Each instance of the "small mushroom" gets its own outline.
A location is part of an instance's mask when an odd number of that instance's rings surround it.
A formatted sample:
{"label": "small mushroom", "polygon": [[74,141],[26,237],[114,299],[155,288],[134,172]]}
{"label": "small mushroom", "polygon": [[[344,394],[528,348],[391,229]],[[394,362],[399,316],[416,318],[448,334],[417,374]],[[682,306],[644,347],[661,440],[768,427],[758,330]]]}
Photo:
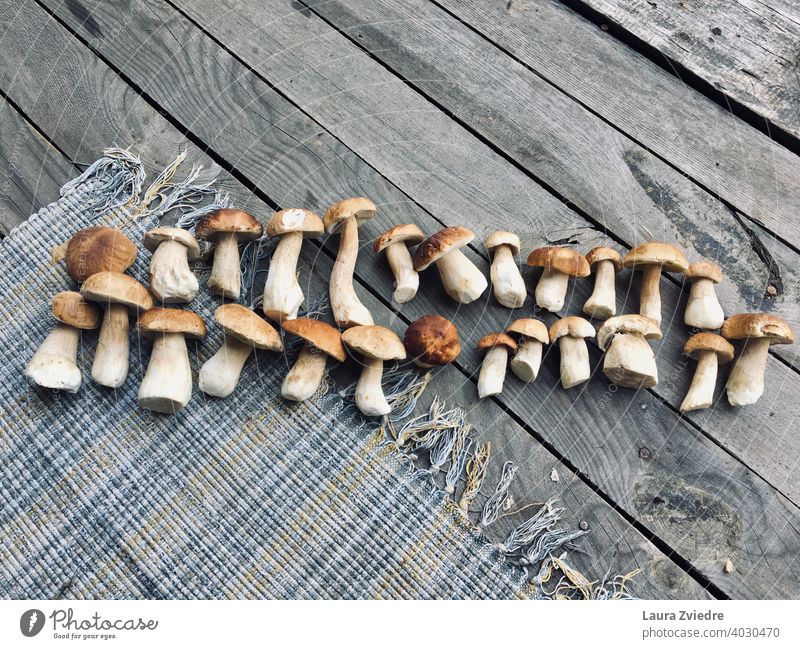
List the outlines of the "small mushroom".
{"label": "small mushroom", "polygon": [[82,376],[77,364],[77,352],[81,330],[89,330],[97,328],[101,319],[101,312],[97,306],[84,300],[78,292],[66,291],[57,294],[51,301],[52,314],[57,323],[45,339],[26,366],[25,374],[36,383],[43,387],[76,393],[81,385]]}
{"label": "small mushroom", "polygon": [[628,388],[650,388],[658,383],[656,360],[652,349],[647,341],[651,339],[660,339],[662,335],[659,325],[653,320],[644,316],[633,314],[628,314],[610,318],[599,328],[597,336],[599,346],[605,353],[603,372],[613,384]]}
{"label": "small mushroom", "polygon": [[373,325],[369,326],[355,326],[342,333],[342,340],[347,347],[363,356],[363,365],[356,389],[355,396],[356,405],[363,414],[369,416],[380,416],[389,414],[391,410],[383,392],[381,381],[384,361],[405,359],[406,351],[400,338],[392,331],[384,327]]}
{"label": "small mushroom", "polygon": [[730,362],[734,355],[734,347],[721,336],[713,333],[702,332],[691,336],[684,347],[684,353],[697,361],[697,366],[688,392],[680,407],[680,411],[684,412],[707,408],[712,405],[718,372],[718,365]]}
{"label": "small mushroom", "polygon": [[531,318],[523,318],[515,321],[508,328],[506,334],[516,334],[518,338],[517,352],[510,362],[511,369],[518,378],[525,382],[532,382],[537,378],[541,364],[543,344],[549,344],[549,335],[548,330],[544,322]]}
{"label": "small mushroom", "polygon": [[158,413],[173,414],[182,409],[191,400],[192,386],[192,374],[185,337],[200,340],[205,338],[207,331],[203,320],[196,314],[190,311],[170,308],[153,308],[142,314],[138,323],[138,328],[141,335],[154,338],[150,360],[138,392],[138,402],[141,407]]}
{"label": "small mushroom", "polygon": [[297,279],[297,265],[304,238],[315,238],[324,234],[324,226],[322,221],[313,211],[295,208],[275,212],[267,224],[266,232],[269,237],[279,236],[280,240],[273,254],[264,288],[262,309],[267,317],[277,322],[287,319],[296,318],[298,311],[304,300],[304,295]]}
{"label": "small mushroom", "polygon": [[659,325],[661,324],[661,305],[659,285],[662,270],[669,272],[680,272],[685,273],[688,268],[688,263],[682,251],[675,246],[667,243],[651,241],[640,244],[628,252],[623,261],[623,265],[634,270],[643,272],[640,302],[640,314],[653,320]]}
{"label": "small mushroom", "polygon": [[199,222],[196,228],[197,236],[215,243],[212,270],[207,284],[210,291],[228,299],[235,300],[239,298],[241,291],[241,275],[239,245],[240,241],[259,239],[264,229],[255,217],[244,211],[231,208],[224,208],[211,213]]}
{"label": "small mushroom", "polygon": [[461,348],[458,330],[452,322],[438,315],[426,315],[416,320],[409,325],[404,336],[404,344],[407,352],[417,366],[426,369],[449,364],[459,356]]}
{"label": "small mushroom", "polygon": [[508,362],[508,350],[515,351],[518,347],[513,338],[503,333],[491,333],[478,340],[477,350],[486,350],[479,375],[478,382],[478,394],[480,399],[502,393]]}
{"label": "small mushroom", "polygon": [[91,375],[95,382],[106,387],[117,388],[123,384],[128,374],[129,364],[129,311],[145,311],[153,307],[153,300],[146,288],[132,277],[113,271],[104,271],[90,276],[83,284],[79,292],[85,299],[101,304],[105,309],[92,368]]}
{"label": "small mushroom", "polygon": [[568,389],[588,380],[591,374],[588,349],[584,339],[593,337],[595,333],[594,327],[586,320],[577,316],[569,316],[558,320],[552,325],[549,331],[549,339],[551,344],[559,341],[560,357],[560,372],[562,387]]}
{"label": "small mushroom", "polygon": [[707,261],[702,261],[691,264],[686,271],[686,278],[693,281],[686,308],[684,321],[687,326],[699,329],[719,329],[724,321],[724,313],[716,294],[715,285],[722,280],[722,270],[718,265]]}
{"label": "small mushroom", "polygon": [[474,240],[474,233],[463,227],[448,227],[431,236],[419,245],[414,256],[414,269],[419,272],[428,268],[431,264],[436,263],[446,293],[453,299],[463,304],[472,303],[487,289],[488,283],[481,271],[459,250]]}
{"label": "small mushroom", "polygon": [[113,271],[121,273],[128,269],[134,262],[138,251],[136,245],[119,230],[103,226],[95,226],[80,230],[74,234],[68,243],[65,255],[66,269],[71,278],[79,284],[83,283],[87,278],[97,273],[105,271]]}
{"label": "small mushroom", "polygon": [[536,288],[535,293],[536,305],[551,312],[558,312],[563,308],[568,286],[569,277],[579,278],[589,276],[590,268],[584,256],[574,249],[556,246],[536,249],[531,252],[527,261],[528,266],[542,267],[543,271]]}
{"label": "small mushroom", "polygon": [[202,365],[199,374],[198,387],[206,394],[222,398],[229,396],[235,390],[245,363],[255,349],[267,350],[276,352],[284,350],[280,336],[269,323],[248,308],[238,304],[224,304],[215,310],[215,319],[224,332],[224,341],[219,350]]}
{"label": "small mushroom", "polygon": [[415,297],[419,286],[419,276],[413,266],[413,262],[407,246],[419,244],[424,238],[424,234],[416,224],[401,224],[385,232],[375,241],[374,249],[377,254],[385,250],[387,260],[395,278],[395,289],[393,295],[394,301],[401,304],[406,303]]}
{"label": "small mushroom", "polygon": [[358,227],[375,216],[377,209],[373,202],[366,198],[351,198],[340,201],[328,208],[324,217],[325,232],[331,233],[340,232],[340,245],[330,279],[330,295],[333,317],[339,327],[344,329],[360,325],[364,326],[373,324],[373,317],[356,295],[353,285],[353,277],[359,249]]}
{"label": "small mushroom", "polygon": [[747,313],[732,316],[725,321],[721,329],[722,336],[729,340],[744,340],[740,353],[730,373],[727,385],[727,394],[730,405],[741,406],[755,403],[764,391],[764,377],[769,348],[773,344],[790,344],[794,342],[794,333],[790,326],[780,317],[764,313]]}
{"label": "small mushroom", "polygon": [[527,296],[527,290],[515,257],[520,251],[520,241],[518,236],[512,233],[504,231],[495,231],[485,241],[485,246],[493,255],[490,276],[495,297],[500,304],[508,308],[514,309],[522,306]]}
{"label": "small mushroom", "polygon": [[321,321],[307,318],[284,320],[282,324],[284,330],[303,339],[305,343],[297,359],[284,380],[281,389],[281,396],[286,399],[299,402],[307,399],[313,395],[322,381],[325,372],[328,356],[343,363],[347,356],[339,330]]}
{"label": "small mushroom", "polygon": [[159,302],[166,304],[191,302],[198,293],[199,283],[189,266],[189,262],[197,260],[200,255],[200,247],[194,236],[184,229],[169,227],[159,227],[145,233],[143,240],[144,247],[153,253],[149,267],[149,280],[151,292]]}
{"label": "small mushroom", "polygon": [[616,311],[616,300],[615,275],[622,269],[622,258],[616,250],[608,247],[600,246],[591,250],[585,257],[588,264],[595,272],[595,281],[593,293],[586,302],[583,308],[584,313],[592,318],[604,320],[615,315]]}

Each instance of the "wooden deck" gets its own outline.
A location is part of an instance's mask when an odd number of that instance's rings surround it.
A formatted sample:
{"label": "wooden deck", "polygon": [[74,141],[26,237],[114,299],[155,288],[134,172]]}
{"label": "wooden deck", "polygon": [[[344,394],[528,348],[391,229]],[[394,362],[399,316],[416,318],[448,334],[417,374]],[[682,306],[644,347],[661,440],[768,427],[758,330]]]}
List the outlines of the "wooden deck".
{"label": "wooden deck", "polygon": [[[800,332],[800,164],[800,104],[796,56],[800,33],[800,8],[789,0],[736,1],[723,13],[712,2],[616,0],[257,0],[131,0],[121,4],[94,0],[0,1],[0,220],[4,233],[58,195],[58,188],[109,145],[131,146],[152,171],[162,168],[183,147],[201,164],[217,163],[236,204],[262,216],[278,206],[304,206],[320,211],[341,196],[367,195],[379,205],[379,224],[362,229],[367,241],[395,222],[416,222],[429,234],[445,225],[465,225],[478,234],[470,257],[488,271],[482,238],[498,227],[519,233],[525,250],[549,242],[573,243],[583,251],[604,242],[624,249],[651,238],[679,243],[691,260],[714,258],[727,275],[718,290],[727,314],[760,309],[780,314]],[[399,309],[390,300],[392,279],[386,263],[365,246],[357,266],[358,291],[379,322],[401,331],[418,316],[436,311],[457,321],[466,348],[458,363],[439,372],[431,391],[468,408],[475,428],[492,441],[496,455],[521,464],[516,502],[558,497],[574,520],[592,529],[573,561],[590,575],[641,567],[633,590],[641,597],[800,598],[799,346],[777,346],[768,359],[766,393],[756,405],[735,410],[722,398],[714,408],[680,416],[677,410],[695,367],[680,352],[688,334],[682,320],[686,294],[678,277],[663,278],[664,339],[656,344],[661,382],[653,390],[611,392],[600,370],[584,387],[564,392],[557,384],[558,355],[549,353],[538,381],[526,387],[510,375],[502,396],[476,404],[477,339],[532,309],[532,300],[514,314],[489,298],[457,309],[431,275],[415,300]],[[300,271],[323,287],[337,249],[329,243],[306,247]],[[626,271],[617,280],[622,307],[637,311],[639,281]],[[578,282],[564,312],[579,313],[592,282]],[[595,367],[601,352],[592,346]]]}

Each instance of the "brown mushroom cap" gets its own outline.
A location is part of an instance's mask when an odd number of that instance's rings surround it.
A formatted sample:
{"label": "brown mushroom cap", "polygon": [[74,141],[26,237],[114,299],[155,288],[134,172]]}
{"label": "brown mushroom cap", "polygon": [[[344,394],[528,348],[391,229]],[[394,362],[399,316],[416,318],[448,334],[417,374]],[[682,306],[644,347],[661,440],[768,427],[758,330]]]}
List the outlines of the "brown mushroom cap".
{"label": "brown mushroom cap", "polygon": [[515,321],[509,326],[506,333],[514,333],[526,338],[538,341],[543,344],[549,344],[549,334],[546,324],[540,320],[532,318],[523,318]]}
{"label": "brown mushroom cap", "polygon": [[284,330],[301,338],[316,348],[340,362],[344,362],[347,356],[340,331],[325,322],[307,318],[298,318],[291,320],[283,320],[281,324]]}
{"label": "brown mushroom cap", "polygon": [[603,351],[605,351],[616,334],[637,334],[642,336],[646,339],[662,339],[662,334],[659,324],[650,318],[637,314],[625,314],[607,319],[599,329],[597,334],[598,344]]}
{"label": "brown mushroom cap", "polygon": [[487,249],[491,251],[502,245],[506,245],[510,247],[513,255],[517,255],[520,250],[520,241],[518,236],[513,233],[505,231],[495,231],[486,238],[484,244]]}
{"label": "brown mushroom cap", "polygon": [[359,325],[346,330],[342,335],[342,340],[347,347],[369,358],[384,360],[402,360],[406,358],[406,351],[402,341],[393,331],[384,327],[375,325]]}
{"label": "brown mushroom cap", "polygon": [[405,243],[408,245],[415,245],[420,243],[425,237],[421,229],[415,224],[400,224],[388,230],[378,237],[374,245],[374,249],[377,254],[390,245],[397,243]]}
{"label": "brown mushroom cap", "polygon": [[153,308],[153,300],[146,287],[130,276],[118,272],[106,271],[91,275],[81,286],[80,293],[85,299],[104,304],[116,303],[125,305],[133,310],[144,311]]}
{"label": "brown mushroom cap", "polygon": [[651,241],[640,244],[627,253],[622,264],[627,268],[638,268],[653,265],[661,266],[663,270],[670,272],[685,272],[688,268],[688,262],[683,252],[674,245],[662,242]]}
{"label": "brown mushroom cap", "polygon": [[324,232],[324,227],[322,219],[312,211],[301,208],[291,208],[278,211],[273,214],[267,224],[266,231],[268,236],[281,236],[288,233],[295,232],[301,232],[305,238],[315,238],[321,236]]}
{"label": "brown mushroom cap", "polygon": [[794,342],[794,333],[790,326],[780,317],[765,313],[746,313],[732,316],[725,321],[721,329],[722,336],[729,340],[771,338],[771,344],[790,344]]}
{"label": "brown mushroom cap", "polygon": [[479,350],[484,350],[496,347],[497,346],[504,346],[513,351],[517,350],[517,344],[515,340],[505,333],[493,333],[484,336],[478,341],[477,348]]}
{"label": "brown mushroom cap", "polygon": [[619,252],[610,247],[600,246],[594,248],[587,253],[585,258],[590,267],[601,261],[611,261],[613,264],[616,272],[620,271],[622,267],[622,258]]}
{"label": "brown mushroom cap", "polygon": [[102,318],[102,313],[97,305],[87,301],[78,292],[70,291],[65,291],[57,294],[52,298],[50,304],[54,318],[60,322],[73,327],[84,330],[90,330],[98,327]]}
{"label": "brown mushroom cap", "polygon": [[550,327],[549,334],[550,343],[555,343],[560,337],[569,336],[581,338],[590,338],[596,335],[595,329],[588,321],[583,318],[576,316],[568,316],[557,321]]}
{"label": "brown mushroom cap", "polygon": [[138,252],[135,244],[119,230],[103,226],[95,226],[80,230],[74,234],[68,243],[65,255],[66,269],[71,278],[80,284],[89,277],[99,272],[106,271],[124,272],[132,265]]}
{"label": "brown mushroom cap", "polygon": [[722,279],[722,270],[718,265],[708,261],[701,261],[693,263],[689,266],[686,272],[686,277],[691,280],[698,279],[708,279],[715,283],[719,283]]}
{"label": "brown mushroom cap", "polygon": [[420,244],[416,250],[413,260],[415,270],[420,271],[424,270],[433,263],[453,250],[468,245],[474,238],[474,232],[462,227],[448,227],[431,236]]}
{"label": "brown mushroom cap", "polygon": [[527,264],[531,266],[547,268],[567,274],[573,277],[587,277],[590,273],[590,267],[586,260],[586,258],[577,251],[571,248],[555,246],[534,249],[527,258]]}
{"label": "brown mushroom cap", "polygon": [[238,304],[230,303],[218,307],[215,312],[215,319],[226,335],[230,335],[245,343],[250,344],[255,348],[273,351],[283,351],[283,345],[279,333],[266,321],[248,308]]}
{"label": "brown mushroom cap", "polygon": [[199,258],[201,252],[199,244],[195,237],[188,231],[180,228],[168,227],[158,227],[145,233],[143,239],[143,244],[145,248],[152,252],[156,250],[160,244],[166,241],[175,241],[184,245],[187,249],[187,257],[189,261],[194,261]]}
{"label": "brown mushroom cap", "polygon": [[237,233],[240,239],[257,239],[263,234],[263,228],[259,221],[252,215],[245,211],[233,208],[222,208],[208,215],[199,222],[196,228],[196,235],[201,238],[213,240],[223,234],[230,233]]}
{"label": "brown mushroom cap", "polygon": [[342,200],[330,206],[325,213],[323,221],[325,229],[328,233],[332,233],[336,231],[341,223],[350,217],[354,216],[358,226],[375,216],[377,212],[377,208],[373,202],[369,199],[364,197],[355,197]]}
{"label": "brown mushroom cap", "polygon": [[458,330],[452,322],[438,315],[426,315],[412,322],[407,329],[404,338],[404,344],[409,355],[416,361],[425,365],[438,366],[449,364],[459,356],[461,348]]}
{"label": "brown mushroom cap", "polygon": [[684,347],[684,353],[696,360],[702,352],[710,351],[715,352],[719,363],[724,364],[730,362],[734,356],[734,347],[720,335],[706,332],[702,332],[694,335],[689,338]]}
{"label": "brown mushroom cap", "polygon": [[162,333],[180,333],[194,339],[204,339],[207,333],[206,325],[198,315],[191,311],[178,309],[156,307],[145,311],[138,320],[138,330],[143,335],[152,335]]}

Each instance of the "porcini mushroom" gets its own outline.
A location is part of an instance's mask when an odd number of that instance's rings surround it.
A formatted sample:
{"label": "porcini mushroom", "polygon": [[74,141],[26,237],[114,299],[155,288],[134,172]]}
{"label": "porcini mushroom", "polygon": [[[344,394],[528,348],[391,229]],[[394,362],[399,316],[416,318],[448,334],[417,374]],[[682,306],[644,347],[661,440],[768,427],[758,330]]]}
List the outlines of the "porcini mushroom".
{"label": "porcini mushroom", "polygon": [[106,308],[100,329],[98,342],[92,367],[91,376],[96,383],[107,387],[116,388],[121,386],[128,375],[129,361],[129,311],[144,311],[153,308],[153,300],[146,288],[132,277],[113,271],[104,271],[91,276],[81,285],[80,293],[86,299],[100,304]]}
{"label": "porcini mushroom", "polygon": [[702,261],[691,264],[686,271],[686,278],[693,281],[688,300],[684,320],[687,326],[699,329],[719,329],[724,321],[724,313],[716,294],[715,285],[722,280],[722,270],[718,265],[707,261]]}
{"label": "porcini mushroom", "polygon": [[594,269],[595,281],[593,292],[582,309],[589,317],[603,320],[616,315],[616,302],[615,275],[622,269],[622,258],[616,250],[601,245],[589,251],[585,257],[590,269]]}
{"label": "porcini mushroom", "polygon": [[313,395],[322,381],[329,356],[340,362],[344,362],[347,356],[339,330],[319,320],[304,318],[283,321],[282,325],[284,330],[297,336],[305,341],[300,354],[284,380],[281,389],[281,396],[286,399],[299,402],[307,399]]}
{"label": "porcini mushroom", "polygon": [[247,212],[232,208],[224,208],[215,211],[201,220],[196,227],[197,236],[215,243],[212,269],[207,284],[210,291],[228,299],[235,300],[239,298],[241,291],[241,275],[239,245],[240,241],[258,239],[262,234],[263,228],[256,218]]}
{"label": "porcini mushroom", "polygon": [[722,336],[729,340],[745,340],[731,371],[727,385],[727,394],[730,405],[741,406],[755,403],[764,391],[764,377],[769,348],[773,344],[790,344],[794,342],[794,333],[790,326],[780,317],[764,313],[748,313],[733,315],[725,321],[721,329]]}
{"label": "porcini mushroom", "polygon": [[685,272],[688,268],[688,263],[682,251],[675,246],[667,243],[651,241],[640,244],[628,252],[623,261],[624,267],[643,272],[640,300],[640,315],[650,318],[660,325],[661,321],[661,305],[659,285],[662,270],[670,272]]}
{"label": "porcini mushroom", "polygon": [[274,351],[282,351],[283,347],[280,335],[269,323],[248,308],[238,304],[226,304],[217,308],[214,316],[224,333],[224,341],[219,350],[203,364],[199,372],[198,385],[201,391],[212,396],[223,398],[229,396],[234,390],[238,382],[245,363],[255,349]]}
{"label": "porcini mushroom", "polygon": [[654,353],[647,341],[651,339],[660,339],[662,335],[659,325],[652,319],[636,314],[626,314],[610,318],[599,328],[597,336],[599,346],[605,353],[603,372],[614,385],[630,388],[649,388],[658,384],[658,374]]}
{"label": "porcini mushroom", "polygon": [[419,245],[413,258],[415,270],[419,272],[428,268],[431,264],[435,263],[439,271],[446,293],[453,299],[463,304],[471,303],[479,297],[489,285],[482,272],[459,250],[474,240],[474,233],[463,227],[448,227],[431,236]]}
{"label": "porcini mushroom", "polygon": [[95,226],[80,230],[74,234],[68,243],[65,255],[66,269],[71,278],[79,284],[83,283],[88,277],[103,271],[113,271],[121,273],[128,269],[134,262],[138,252],[135,244],[119,230],[103,226]]}
{"label": "porcini mushroom", "polygon": [[426,315],[416,320],[409,325],[404,336],[404,343],[407,353],[418,367],[427,369],[448,364],[455,360],[460,353],[461,349],[458,330],[452,322],[438,315]]}
{"label": "porcini mushroom", "polygon": [[144,247],[153,253],[149,267],[149,278],[150,290],[157,300],[163,304],[184,303],[191,302],[198,293],[199,283],[189,266],[189,262],[197,260],[200,255],[200,247],[194,236],[184,229],[169,227],[159,227],[145,233],[143,240]]}
{"label": "porcini mushroom", "polygon": [[424,234],[416,224],[402,224],[392,228],[385,232],[375,241],[374,249],[377,254],[385,250],[387,260],[395,278],[395,289],[392,298],[398,303],[406,303],[415,297],[419,286],[419,276],[414,268],[412,259],[407,246],[419,244],[424,238]]}
{"label": "porcini mushroom", "polygon": [[191,368],[185,338],[200,340],[205,338],[207,331],[203,320],[196,314],[190,311],[170,308],[154,308],[143,313],[139,319],[138,328],[141,335],[154,338],[150,360],[138,392],[138,402],[141,407],[158,413],[173,414],[182,409],[191,399],[192,387]]}
{"label": "porcini mushroom", "polygon": [[54,296],[51,301],[51,312],[57,323],[42,343],[26,366],[25,374],[36,383],[43,387],[76,393],[81,385],[82,376],[77,364],[77,352],[81,330],[95,329],[100,324],[101,312],[97,306],[84,300],[78,292],[66,291]]}
{"label": "porcini mushroom", "polygon": [[405,359],[406,351],[400,338],[392,331],[384,327],[372,325],[373,326],[355,326],[342,333],[342,340],[347,347],[363,356],[363,368],[356,387],[355,399],[358,409],[366,416],[381,416],[391,413],[391,407],[385,397],[381,384],[384,361]]}
{"label": "porcini mushroom", "polygon": [[543,271],[535,290],[535,299],[538,306],[552,312],[558,312],[563,307],[568,287],[568,281],[570,277],[578,278],[588,276],[590,272],[590,267],[583,255],[573,249],[556,246],[534,249],[528,257],[527,264],[536,267],[542,267]]}
{"label": "porcini mushroom", "polygon": [[323,221],[313,212],[305,209],[293,208],[275,212],[268,222],[266,232],[269,237],[279,236],[280,240],[272,256],[264,289],[262,309],[267,317],[277,322],[287,319],[295,319],[304,299],[304,295],[297,280],[297,265],[304,238],[313,238],[321,236],[324,231]]}
{"label": "porcini mushroom", "polygon": [[508,328],[506,333],[518,335],[517,352],[510,362],[511,369],[518,378],[525,382],[531,382],[536,379],[541,365],[543,344],[549,344],[549,335],[548,330],[544,322],[531,318],[523,318],[515,321]]}
{"label": "porcini mushroom", "polygon": [[508,362],[508,350],[515,351],[518,347],[513,338],[503,333],[493,333],[482,337],[478,342],[477,350],[485,350],[485,355],[481,367],[477,384],[479,399],[502,393]]}
{"label": "porcini mushroom", "polygon": [[527,296],[525,284],[515,257],[520,251],[520,241],[518,236],[512,233],[504,231],[496,231],[489,235],[483,244],[493,254],[490,275],[495,297],[500,304],[509,308],[517,308],[522,306]]}
{"label": "porcini mushroom", "polygon": [[568,389],[588,380],[591,374],[588,349],[584,339],[593,337],[595,333],[594,327],[586,320],[577,316],[568,316],[557,321],[550,327],[549,338],[551,345],[558,340],[560,353],[560,376],[563,389]]}
{"label": "porcini mushroom", "polygon": [[684,353],[697,361],[697,366],[688,392],[679,409],[684,412],[707,408],[712,405],[718,372],[718,365],[730,362],[734,355],[734,347],[721,336],[713,333],[703,332],[691,336],[684,347]]}

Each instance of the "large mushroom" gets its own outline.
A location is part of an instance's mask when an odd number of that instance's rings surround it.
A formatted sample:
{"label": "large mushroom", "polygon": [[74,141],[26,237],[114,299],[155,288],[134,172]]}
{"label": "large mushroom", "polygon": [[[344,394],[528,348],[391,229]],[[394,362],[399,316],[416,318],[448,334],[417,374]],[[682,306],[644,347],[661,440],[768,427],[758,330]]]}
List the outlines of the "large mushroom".
{"label": "large mushroom", "polygon": [[170,308],[153,308],[142,314],[138,323],[138,328],[141,335],[154,338],[150,360],[138,392],[138,402],[141,407],[158,413],[173,414],[182,409],[191,400],[192,388],[192,373],[185,338],[200,340],[205,338],[207,331],[203,320],[196,314],[190,311]]}
{"label": "large mushroom", "polygon": [[355,326],[342,333],[342,340],[347,347],[363,356],[362,371],[357,384],[355,395],[356,405],[363,414],[369,416],[382,416],[391,413],[391,407],[385,397],[381,384],[384,361],[405,359],[406,351],[402,341],[394,332],[384,327],[372,325],[373,326]]}
{"label": "large mushroom", "polygon": [[585,339],[595,336],[595,328],[586,320],[577,316],[568,316],[558,320],[550,327],[549,334],[550,343],[554,344],[558,340],[560,353],[560,376],[563,389],[568,389],[586,381],[591,377],[591,370],[588,351]]}
{"label": "large mushroom", "polygon": [[725,321],[721,329],[722,336],[729,340],[744,340],[740,353],[730,373],[727,385],[727,394],[730,405],[741,406],[755,403],[764,391],[764,377],[769,348],[772,344],[790,344],[794,342],[794,333],[790,326],[780,317],[765,313],[746,313],[732,316]]}
{"label": "large mushroom", "polygon": [[68,243],[65,255],[66,269],[71,278],[80,284],[92,275],[104,271],[113,271],[121,273],[128,269],[134,262],[138,251],[136,245],[119,230],[103,226],[94,226],[80,230],[74,234]]}
{"label": "large mushroom", "polygon": [[517,350],[517,345],[513,338],[504,333],[492,333],[481,338],[476,346],[479,351],[485,351],[484,359],[482,363],[477,385],[479,398],[500,394],[503,389],[508,362],[508,352]]}
{"label": "large mushroom", "polygon": [[515,257],[520,251],[520,241],[518,236],[510,232],[502,231],[496,231],[489,235],[484,243],[488,251],[493,254],[490,275],[495,297],[500,304],[511,309],[518,308],[522,306],[527,296],[527,290]]}
{"label": "large mushroom", "polygon": [[459,356],[461,348],[458,330],[452,322],[438,315],[426,315],[416,320],[409,325],[404,336],[404,343],[407,353],[418,367],[428,369],[449,364]]}
{"label": "large mushroom", "polygon": [[590,268],[594,270],[595,280],[593,292],[584,305],[583,310],[590,318],[601,319],[608,319],[616,314],[616,300],[615,275],[622,269],[622,259],[620,254],[612,248],[601,246],[590,250],[585,257]]}
{"label": "large mushroom", "polygon": [[544,322],[533,318],[523,318],[515,321],[508,327],[506,334],[516,334],[518,341],[516,354],[510,362],[511,369],[518,378],[525,382],[532,382],[537,378],[541,364],[543,344],[549,344],[549,332]]}
{"label": "large mushroom", "polygon": [[66,291],[58,294],[51,299],[51,312],[57,323],[42,343],[26,366],[25,374],[36,383],[43,387],[76,393],[81,385],[82,377],[76,358],[81,330],[89,330],[97,328],[101,319],[101,313],[97,306],[84,300],[78,292]]}
{"label": "large mushroom", "polygon": [[686,278],[692,282],[684,319],[686,325],[693,328],[715,330],[721,327],[725,319],[723,310],[716,294],[715,285],[722,280],[722,270],[718,265],[707,261],[702,261],[691,264],[686,271]]}
{"label": "large mushroom", "polygon": [[590,273],[590,268],[584,256],[574,249],[556,246],[533,249],[527,260],[527,264],[534,267],[542,267],[543,271],[535,290],[535,299],[538,306],[552,312],[559,312],[564,305],[570,277],[577,278],[587,277]]}
{"label": "large mushroom", "polygon": [[435,263],[439,271],[446,293],[453,299],[463,304],[472,303],[487,289],[488,283],[482,272],[459,250],[474,240],[474,233],[464,227],[448,227],[431,236],[419,245],[414,254],[414,267],[417,272],[427,269],[431,264]]}
{"label": "large mushroom", "polygon": [[282,351],[283,347],[280,335],[269,323],[248,308],[238,304],[224,304],[215,310],[215,319],[224,332],[223,344],[217,352],[203,364],[199,373],[198,386],[203,393],[222,398],[229,396],[234,390],[238,382],[245,363],[255,349],[274,351]]}
{"label": "large mushroom", "polygon": [[730,362],[734,355],[734,347],[721,336],[713,333],[703,332],[691,336],[684,347],[684,353],[697,361],[697,366],[688,392],[679,409],[684,412],[707,408],[713,404],[714,394],[718,371],[718,365]]}
{"label": "large mushroom", "polygon": [[164,304],[185,303],[191,302],[200,290],[198,280],[190,268],[189,263],[198,259],[200,255],[200,247],[194,236],[186,230],[172,227],[159,227],[145,233],[143,240],[144,247],[153,253],[149,267],[149,277],[150,291],[158,301]]}
{"label": "large mushroom", "polygon": [[623,261],[624,267],[643,272],[640,300],[640,315],[650,318],[660,325],[661,319],[660,279],[662,271],[685,273],[688,268],[688,263],[682,251],[674,245],[662,242],[651,241],[640,244],[628,252]]}
{"label": "large mushroom", "polygon": [[650,388],[658,383],[656,360],[652,349],[647,341],[653,339],[660,339],[662,335],[659,325],[652,319],[636,314],[628,314],[610,318],[599,328],[597,336],[598,344],[605,353],[603,370],[608,379],[615,385],[628,388]]}
{"label": "large mushroom", "polygon": [[201,220],[196,227],[197,236],[215,243],[212,269],[207,284],[210,291],[228,299],[235,300],[239,298],[241,291],[241,276],[239,242],[257,239],[262,235],[263,227],[254,216],[242,210],[231,208],[224,208],[215,211]]}
{"label": "large mushroom", "polygon": [[414,268],[412,258],[407,246],[419,244],[424,238],[424,234],[416,224],[402,224],[392,228],[385,232],[375,241],[374,248],[376,254],[385,251],[386,257],[395,279],[395,289],[393,295],[395,302],[402,304],[408,302],[415,297],[419,286],[419,276]]}
{"label": "large mushroom", "polygon": [[282,325],[284,330],[297,336],[305,341],[301,352],[283,382],[281,389],[281,396],[286,399],[299,402],[310,398],[320,385],[324,376],[328,357],[334,358],[337,362],[344,362],[347,356],[340,333],[337,329],[319,320],[304,318],[283,321]]}
{"label": "large mushroom", "polygon": [[113,271],[104,271],[91,276],[81,285],[80,293],[86,299],[100,304],[106,308],[100,330],[91,375],[95,382],[106,387],[117,388],[123,384],[128,374],[129,364],[129,312],[145,311],[153,307],[153,300],[146,288],[132,277]]}
{"label": "large mushroom", "polygon": [[298,311],[304,300],[304,295],[297,279],[297,265],[304,238],[315,238],[323,235],[324,227],[322,220],[312,211],[298,208],[276,211],[269,220],[266,230],[268,236],[272,237],[279,236],[280,240],[272,256],[264,289],[262,309],[265,315],[276,322],[296,318]]}

